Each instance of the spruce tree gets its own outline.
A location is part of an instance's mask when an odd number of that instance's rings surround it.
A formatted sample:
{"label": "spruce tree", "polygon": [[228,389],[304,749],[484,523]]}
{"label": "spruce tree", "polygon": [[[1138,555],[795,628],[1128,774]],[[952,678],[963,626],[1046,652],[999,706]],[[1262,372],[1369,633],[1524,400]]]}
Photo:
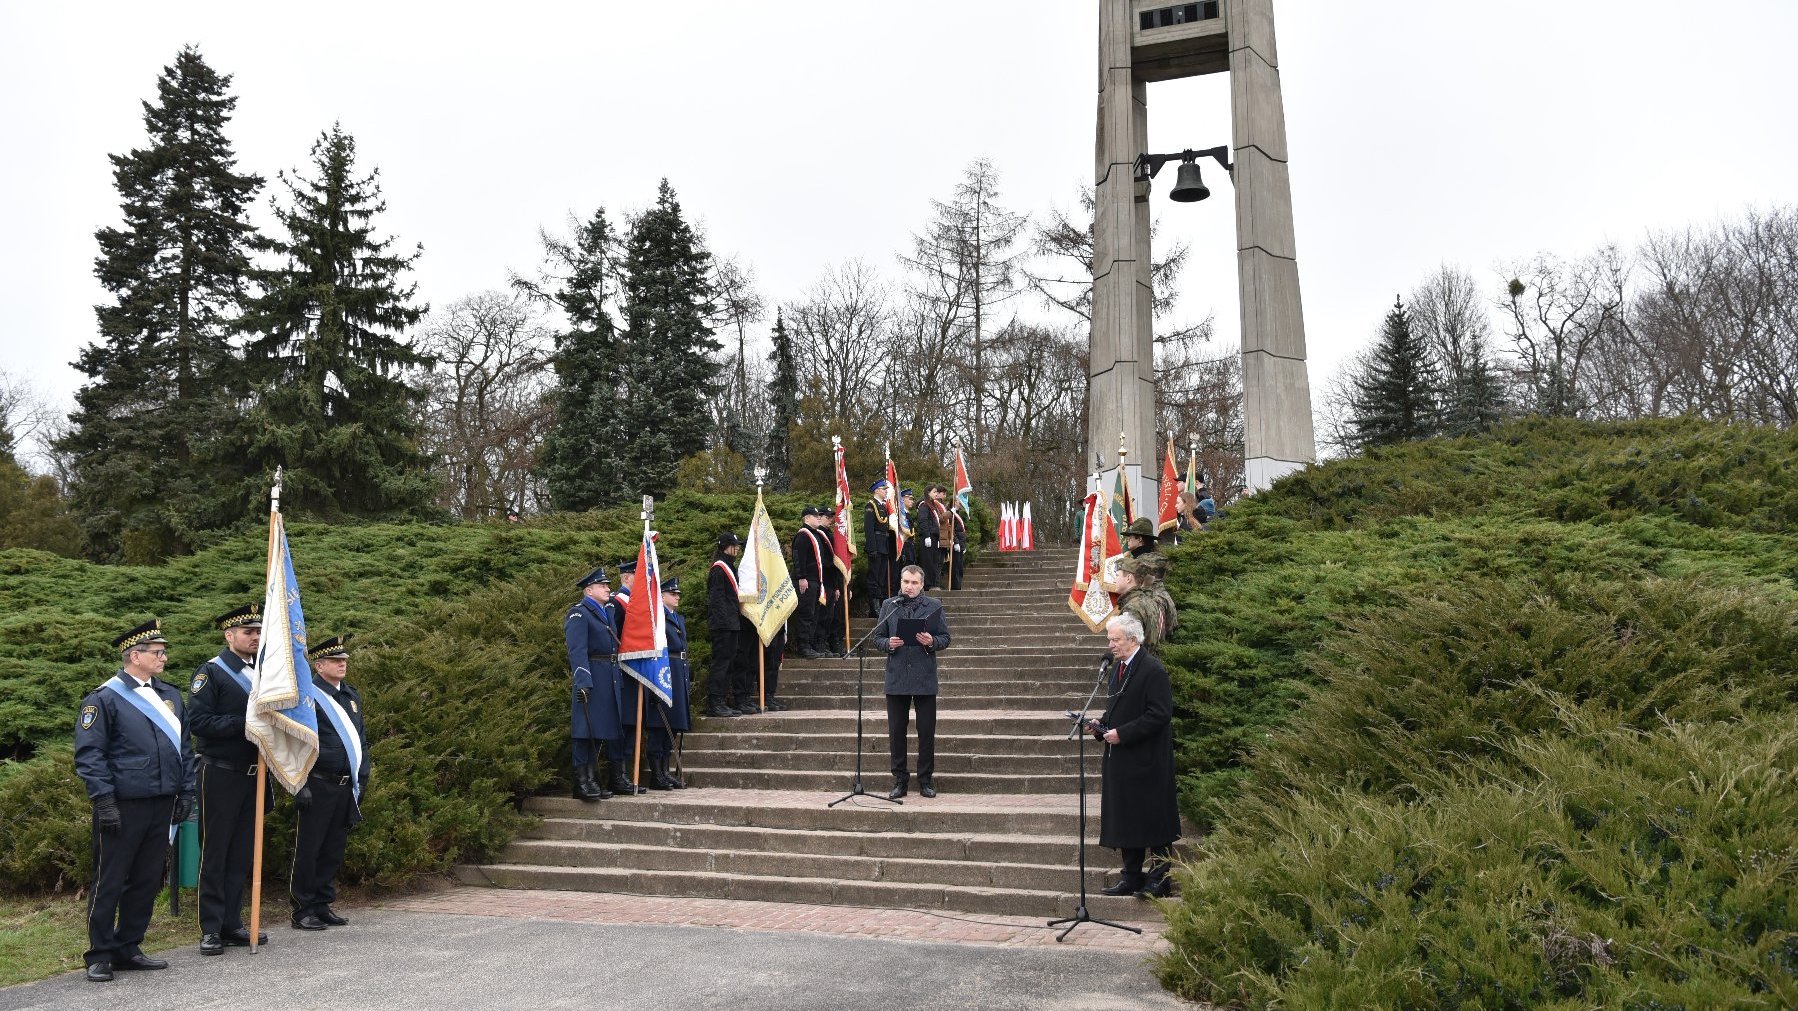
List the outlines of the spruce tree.
{"label": "spruce tree", "polygon": [[99,229],[95,273],[112,300],[96,307],[100,341],[85,347],[75,365],[90,380],[77,394],[71,429],[57,446],[71,458],[71,499],[95,557],[145,562],[188,550],[196,533],[238,519],[221,492],[239,479],[238,464],[229,454],[213,452],[212,438],[235,429],[243,386],[228,337],[229,321],[235,315],[256,234],[246,214],[264,180],[236,170],[236,158],[225,132],[237,100],[226,92],[232,78],[216,73],[192,47],[184,48],[158,78],[156,101],[142,103],[148,146],[110,157],[124,223]]}
{"label": "spruce tree", "polygon": [[1443,434],[1451,436],[1472,435],[1487,431],[1504,418],[1506,406],[1503,385],[1479,345],[1471,347],[1466,364],[1458,380],[1445,392],[1441,426]]}
{"label": "spruce tree", "polygon": [[681,460],[708,447],[714,423],[708,400],[716,394],[718,344],[709,321],[715,312],[710,256],[697,233],[684,217],[672,186],[663,178],[655,205],[634,218],[624,249],[623,307],[625,323],[617,380],[618,400],[613,431],[623,450],[625,472],[615,494],[625,500],[640,493],[661,494],[673,488]]}
{"label": "spruce tree", "polygon": [[376,237],[374,217],[385,210],[376,172],[356,176],[354,139],[335,124],[311,148],[314,177],[281,173],[290,203],[274,212],[287,235],[272,244],[285,263],[253,274],[261,293],[246,303],[241,325],[251,337],[246,349],[247,366],[257,385],[244,455],[252,467],[246,498],[257,495],[278,464],[286,468],[282,502],[286,510],[329,517],[421,514],[433,500],[433,481],[420,448],[422,391],[409,380],[408,371],[429,364],[405,334],[426,309],[412,304],[416,287],[400,281],[423,250],[400,256],[390,252],[394,239]]}
{"label": "spruce tree", "polygon": [[621,434],[614,425],[623,355],[612,309],[617,283],[617,238],[602,207],[589,222],[578,226],[570,243],[545,238],[546,256],[557,275],[539,284],[516,282],[526,291],[561,308],[569,328],[558,336],[554,366],[558,382],[551,393],[556,417],[540,451],[538,468],[548,486],[552,507],[561,510],[585,510],[624,500],[631,492],[622,487],[624,464]]}
{"label": "spruce tree", "polygon": [[768,481],[771,488],[781,491],[790,490],[792,471],[790,436],[798,416],[798,383],[797,364],[792,341],[786,330],[783,317],[777,309],[777,321],[773,331],[772,374],[766,390],[771,408],[769,430],[766,436]]}
{"label": "spruce tree", "polygon": [[1439,422],[1436,372],[1426,344],[1412,328],[1409,313],[1401,299],[1397,298],[1385,319],[1380,336],[1369,359],[1367,371],[1355,379],[1352,403],[1357,440],[1362,447],[1391,444],[1436,435]]}

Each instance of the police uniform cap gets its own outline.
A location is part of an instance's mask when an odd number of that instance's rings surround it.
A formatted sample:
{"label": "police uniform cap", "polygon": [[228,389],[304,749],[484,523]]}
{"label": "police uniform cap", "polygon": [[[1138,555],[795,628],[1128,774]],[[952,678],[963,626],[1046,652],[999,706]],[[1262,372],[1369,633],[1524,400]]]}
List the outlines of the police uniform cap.
{"label": "police uniform cap", "polygon": [[348,643],[354,635],[344,634],[327,639],[308,649],[306,654],[308,661],[340,657],[345,657],[349,656]]}
{"label": "police uniform cap", "polygon": [[902,498],[916,498],[912,489],[907,488],[902,490],[900,494]]}
{"label": "police uniform cap", "polygon": [[577,582],[577,588],[583,589],[596,583],[609,585],[610,581],[603,566],[599,566]]}
{"label": "police uniform cap", "polygon": [[220,631],[235,628],[258,628],[262,627],[261,603],[252,602],[221,615],[212,620]]}
{"label": "police uniform cap", "polygon": [[680,582],[677,576],[663,581],[660,588],[662,594],[677,594],[681,592]]}
{"label": "police uniform cap", "polygon": [[637,569],[637,561],[633,559],[619,564],[618,571],[621,575],[634,575]]}
{"label": "police uniform cap", "polygon": [[147,622],[137,626],[116,637],[112,642],[113,648],[121,652],[127,651],[139,645],[150,643],[166,643],[161,630],[160,619],[152,619]]}
{"label": "police uniform cap", "polygon": [[870,487],[870,492],[877,491],[882,488],[889,487],[889,484],[884,478],[873,483]]}

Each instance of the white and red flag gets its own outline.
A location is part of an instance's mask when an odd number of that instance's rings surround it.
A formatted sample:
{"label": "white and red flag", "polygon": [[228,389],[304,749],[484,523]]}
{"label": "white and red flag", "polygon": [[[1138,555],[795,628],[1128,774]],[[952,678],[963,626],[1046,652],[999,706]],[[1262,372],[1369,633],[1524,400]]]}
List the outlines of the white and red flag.
{"label": "white and red flag", "polygon": [[833,562],[846,580],[850,577],[856,550],[853,539],[854,533],[851,492],[846,470],[845,451],[838,439],[833,438],[836,488],[833,522],[836,536],[832,538]]}
{"label": "white and red flag", "polygon": [[1069,597],[1069,606],[1094,633],[1102,631],[1105,623],[1115,612],[1114,598],[1106,588],[1103,574],[1108,556],[1105,531],[1109,526],[1109,517],[1101,492],[1095,490],[1086,495],[1081,533],[1080,549]]}

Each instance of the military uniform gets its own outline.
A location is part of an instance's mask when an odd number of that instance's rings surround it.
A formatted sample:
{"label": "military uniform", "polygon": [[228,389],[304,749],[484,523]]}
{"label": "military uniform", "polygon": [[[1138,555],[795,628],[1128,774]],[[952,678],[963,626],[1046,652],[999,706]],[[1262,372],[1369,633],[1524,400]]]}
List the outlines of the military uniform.
{"label": "military uniform", "polygon": [[965,571],[967,536],[967,528],[965,520],[959,511],[951,510],[951,516],[954,527],[950,557],[949,588],[953,590],[962,590]]}
{"label": "military uniform", "polygon": [[[202,954],[217,955],[228,945],[247,945],[250,939],[242,917],[246,888],[252,867],[259,749],[244,733],[254,666],[228,647],[197,668],[189,690],[188,713],[197,764],[200,846],[198,905]],[[221,631],[261,628],[260,604],[253,603],[215,618],[215,624]]]}
{"label": "military uniform", "polygon": [[[900,493],[898,517],[903,544],[896,559],[897,570],[909,565],[918,564],[920,546],[912,515],[914,496],[910,490],[906,489]],[[894,578],[896,594],[898,577],[896,569]]]}
{"label": "military uniform", "polygon": [[[571,720],[572,762],[576,779],[575,796],[585,800],[597,800],[613,795],[601,783],[595,767],[608,741],[621,748],[620,687],[617,632],[607,607],[584,595],[568,609],[564,619],[565,652],[571,671]],[[597,583],[610,583],[602,568],[597,568],[577,584],[583,590]],[[614,753],[614,778],[620,775]]]}
{"label": "military uniform", "polygon": [[817,658],[819,654],[819,621],[824,589],[825,550],[814,528],[803,522],[818,515],[817,508],[808,506],[804,509],[802,524],[794,534],[791,543],[793,565],[791,575],[798,593],[797,605],[792,621],[792,630],[798,652],[807,659]]}
{"label": "military uniform", "polygon": [[[683,734],[691,730],[691,671],[688,656],[688,637],[684,618],[676,610],[664,603],[665,628],[669,657],[672,688],[671,693],[672,703],[664,709],[667,720],[664,731],[670,734]],[[681,778],[668,768],[667,761],[673,750],[671,740],[670,747],[664,754],[660,773],[666,787],[677,789],[685,787]],[[670,579],[663,582],[663,595],[680,594],[679,579]]]}
{"label": "military uniform", "polygon": [[[144,956],[141,947],[159,889],[172,826],[191,810],[195,788],[193,755],[185,705],[178,689],[148,674],[133,675],[124,668],[84,698],[76,724],[74,764],[93,806],[92,839],[95,873],[88,900],[89,947],[84,956],[90,981],[111,980],[113,969],[163,969],[168,963]],[[113,640],[113,647],[127,657],[142,647],[167,646],[158,621],[150,621]]]}
{"label": "military uniform", "polygon": [[952,535],[952,522],[948,518],[948,510],[938,503],[928,494],[918,511],[917,533],[920,541],[918,552],[918,563],[924,574],[924,587],[926,591],[941,588],[944,584],[944,552]]}
{"label": "military uniform", "polygon": [[755,650],[760,644],[756,631],[743,620],[732,557],[723,550],[730,545],[741,546],[741,541],[734,533],[725,533],[718,540],[718,547],[707,573],[707,627],[711,645],[711,659],[708,686],[708,715],[728,717],[761,710],[755,699]]}
{"label": "military uniform", "polygon": [[[606,752],[613,770],[611,789],[614,793],[634,794],[644,792],[642,786],[632,790],[630,777],[626,770],[634,764],[631,747],[635,724],[636,694],[631,690],[635,681],[619,666],[617,670],[620,735],[606,742]],[[629,584],[613,591],[610,599],[604,606],[619,643],[622,644],[628,606],[632,593]],[[621,582],[628,576],[634,583],[637,562],[633,559],[618,565]]]}
{"label": "military uniform", "polygon": [[[294,927],[313,931],[349,923],[329,907],[336,897],[335,878],[344,860],[349,831],[362,821],[359,802],[369,782],[370,770],[362,701],[359,692],[346,681],[334,686],[315,671],[310,688],[318,719],[319,755],[306,783],[296,795],[297,818],[290,891]],[[309,663],[348,657],[349,635],[328,639],[306,651]]]}
{"label": "military uniform", "polygon": [[[818,641],[818,651],[828,656],[843,656],[845,647],[843,595],[846,591],[846,578],[842,570],[838,568],[834,545],[837,534],[832,524],[815,528],[824,556],[824,591],[820,598]],[[827,507],[819,507],[823,516],[834,517],[834,510]]]}
{"label": "military uniform", "polygon": [[[891,504],[870,498],[864,512],[864,526],[863,543],[868,559],[866,574],[866,594],[869,616],[879,617],[879,603],[890,597],[897,589],[893,579],[894,534],[890,525]],[[888,486],[884,480],[874,483],[871,492]]]}

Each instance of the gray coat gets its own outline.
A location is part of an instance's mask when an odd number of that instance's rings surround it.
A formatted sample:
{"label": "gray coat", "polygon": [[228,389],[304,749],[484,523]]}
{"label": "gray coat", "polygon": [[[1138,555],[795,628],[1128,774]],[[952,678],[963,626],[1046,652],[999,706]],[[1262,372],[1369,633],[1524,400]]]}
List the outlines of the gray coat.
{"label": "gray coat", "polygon": [[884,601],[880,610],[884,616],[872,636],[885,649],[887,639],[896,634],[899,619],[923,619],[935,642],[928,650],[913,641],[904,642],[897,650],[889,650],[886,662],[884,692],[890,695],[936,695],[939,690],[936,654],[950,645],[950,634],[941,602],[922,594],[912,599],[902,594]]}

